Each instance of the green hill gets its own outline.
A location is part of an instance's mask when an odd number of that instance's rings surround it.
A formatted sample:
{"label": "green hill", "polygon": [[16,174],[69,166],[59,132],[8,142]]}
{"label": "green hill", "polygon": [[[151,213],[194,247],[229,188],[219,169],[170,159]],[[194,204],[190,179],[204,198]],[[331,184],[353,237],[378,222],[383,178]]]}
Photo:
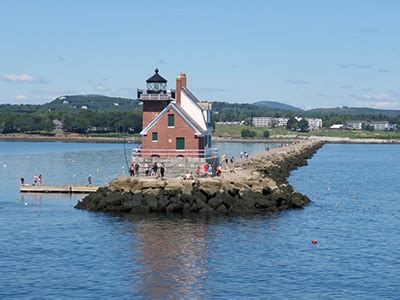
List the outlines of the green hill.
{"label": "green hill", "polygon": [[72,96],[62,96],[57,98],[51,102],[43,105],[43,108],[47,110],[50,109],[54,111],[74,110],[87,109],[98,111],[131,111],[137,109],[139,105],[139,101],[133,99],[116,97],[112,97],[100,95],[76,95]]}
{"label": "green hill", "polygon": [[46,112],[51,111],[60,112],[58,111],[66,112],[70,112],[83,110],[106,111],[114,111],[127,112],[135,110],[141,107],[140,102],[136,100],[127,98],[113,97],[98,95],[72,95],[68,96],[61,96],[48,103],[40,105],[23,105],[25,104],[18,105],[6,104],[0,105],[0,112],[15,112],[19,113],[30,112]]}
{"label": "green hill", "polygon": [[303,109],[293,106],[283,103],[275,101],[259,101],[254,103],[253,104],[253,105],[264,108],[276,109],[281,110],[297,112],[302,112],[303,110]]}
{"label": "green hill", "polygon": [[343,106],[345,107],[327,108],[320,108],[308,110],[307,113],[310,115],[330,115],[334,114],[337,115],[358,116],[373,115],[396,116],[400,116],[400,110],[393,110],[377,109],[362,107],[351,107]]}

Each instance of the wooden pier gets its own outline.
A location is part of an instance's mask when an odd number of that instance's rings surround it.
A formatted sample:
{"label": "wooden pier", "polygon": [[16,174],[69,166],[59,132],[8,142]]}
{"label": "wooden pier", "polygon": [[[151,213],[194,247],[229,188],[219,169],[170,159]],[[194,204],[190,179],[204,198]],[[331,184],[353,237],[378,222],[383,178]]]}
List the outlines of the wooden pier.
{"label": "wooden pier", "polygon": [[20,185],[20,192],[23,193],[84,193],[84,194],[96,192],[99,187],[100,186],[92,186],[70,185],[59,186],[39,185]]}

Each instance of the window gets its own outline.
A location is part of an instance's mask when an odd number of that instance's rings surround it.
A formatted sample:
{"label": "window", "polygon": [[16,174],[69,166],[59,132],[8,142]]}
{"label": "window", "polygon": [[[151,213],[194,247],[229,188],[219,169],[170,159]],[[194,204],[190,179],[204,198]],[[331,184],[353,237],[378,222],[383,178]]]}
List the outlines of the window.
{"label": "window", "polygon": [[174,114],[168,114],[168,127],[174,127]]}
{"label": "window", "polygon": [[184,150],[185,148],[185,138],[181,137],[177,137],[179,138],[176,138],[176,150]]}
{"label": "window", "polygon": [[158,133],[157,132],[153,132],[152,135],[152,140],[153,142],[157,142],[158,140]]}

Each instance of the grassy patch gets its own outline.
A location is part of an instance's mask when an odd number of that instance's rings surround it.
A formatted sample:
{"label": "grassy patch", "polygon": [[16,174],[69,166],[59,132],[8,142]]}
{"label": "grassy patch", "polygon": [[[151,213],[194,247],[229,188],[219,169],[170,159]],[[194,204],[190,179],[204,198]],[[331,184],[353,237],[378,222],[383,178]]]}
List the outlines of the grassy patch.
{"label": "grassy patch", "polygon": [[257,136],[255,137],[258,139],[263,139],[263,133],[266,129],[270,131],[270,138],[281,138],[279,137],[287,138],[306,137],[311,135],[318,136],[334,137],[345,138],[365,138],[388,139],[400,139],[400,132],[373,131],[373,132],[358,130],[346,130],[328,129],[324,129],[303,133],[296,132],[290,131],[284,128],[268,128],[262,127],[244,126],[222,125],[217,125],[213,136],[224,137],[241,138],[241,130],[246,129],[256,132]]}

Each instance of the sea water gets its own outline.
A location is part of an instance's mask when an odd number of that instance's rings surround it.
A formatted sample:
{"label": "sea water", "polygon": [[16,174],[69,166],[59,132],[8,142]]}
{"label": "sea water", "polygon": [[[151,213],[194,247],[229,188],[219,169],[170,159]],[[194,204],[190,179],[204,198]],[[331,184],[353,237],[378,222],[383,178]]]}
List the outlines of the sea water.
{"label": "sea water", "polygon": [[[24,177],[26,182],[31,182],[34,174],[43,174],[44,184],[85,183],[90,174],[96,184],[102,184],[115,177],[127,173],[125,155],[129,156],[129,147],[116,144],[45,143],[0,142],[0,298],[100,298],[116,297],[121,298],[184,298],[201,297],[250,298],[398,298],[400,277],[400,235],[399,231],[400,195],[400,145],[326,145],[309,161],[309,165],[293,171],[289,179],[295,189],[309,196],[314,202],[302,210],[293,210],[265,215],[241,216],[170,215],[124,216],[76,210],[73,206],[83,195],[27,194],[21,196],[18,192],[19,178]],[[241,151],[254,152],[264,151],[266,144],[218,144],[221,154],[238,156]],[[319,241],[315,247],[310,243],[313,239]]]}

